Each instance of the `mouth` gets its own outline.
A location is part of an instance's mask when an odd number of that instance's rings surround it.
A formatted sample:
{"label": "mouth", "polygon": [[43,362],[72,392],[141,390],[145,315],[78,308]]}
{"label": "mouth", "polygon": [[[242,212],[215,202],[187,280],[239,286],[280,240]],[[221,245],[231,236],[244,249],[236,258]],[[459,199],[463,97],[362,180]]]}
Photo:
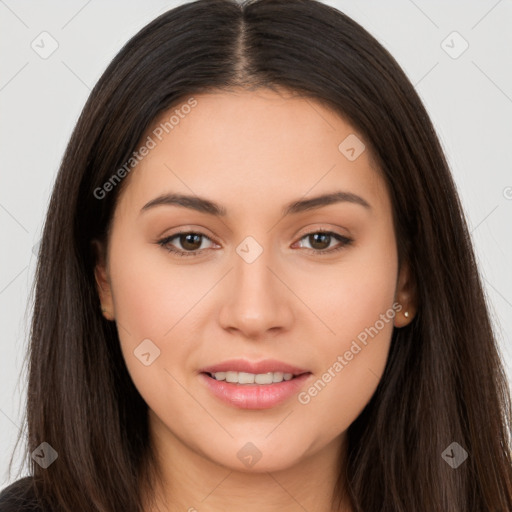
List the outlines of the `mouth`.
{"label": "mouth", "polygon": [[225,404],[242,409],[268,409],[284,403],[297,393],[313,375],[310,371],[273,360],[266,360],[257,363],[239,359],[224,362],[214,366],[201,369],[198,376],[211,394]]}

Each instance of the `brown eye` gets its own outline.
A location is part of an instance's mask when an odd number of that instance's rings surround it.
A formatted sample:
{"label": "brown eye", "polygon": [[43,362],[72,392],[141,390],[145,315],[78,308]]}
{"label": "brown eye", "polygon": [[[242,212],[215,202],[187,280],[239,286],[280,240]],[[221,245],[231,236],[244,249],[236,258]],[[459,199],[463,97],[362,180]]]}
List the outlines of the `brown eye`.
{"label": "brown eye", "polygon": [[326,233],[320,232],[308,235],[308,239],[312,248],[316,250],[323,250],[328,248],[330,244],[331,240],[331,235]]}
{"label": "brown eye", "polygon": [[[351,244],[354,241],[351,239],[336,233],[327,231],[318,231],[307,234],[301,238],[301,241],[306,240],[310,247],[301,245],[304,249],[309,250],[316,254],[330,254],[340,250]],[[332,246],[331,244],[336,241],[338,242],[338,246]]]}
{"label": "brown eye", "polygon": [[189,250],[191,251],[200,249],[202,239],[202,235],[195,233],[188,233],[179,235],[179,240],[182,246],[185,250]]}
{"label": "brown eye", "polygon": [[208,246],[202,247],[204,241],[214,242],[207,236],[205,234],[193,232],[180,232],[158,241],[158,244],[166,249],[166,250],[179,256],[196,256],[202,253],[204,249],[210,248]]}

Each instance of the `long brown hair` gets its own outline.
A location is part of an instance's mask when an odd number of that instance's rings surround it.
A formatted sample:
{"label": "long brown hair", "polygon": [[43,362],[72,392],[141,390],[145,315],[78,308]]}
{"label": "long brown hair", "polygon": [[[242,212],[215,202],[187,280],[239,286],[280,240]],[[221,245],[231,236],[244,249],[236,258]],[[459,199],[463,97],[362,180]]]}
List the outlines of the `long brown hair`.
{"label": "long brown hair", "polygon": [[[391,198],[400,261],[408,261],[417,287],[418,314],[408,326],[394,331],[386,370],[371,401],[348,429],[348,455],[332,503],[338,507],[344,481],[355,512],[498,511],[512,510],[511,412],[509,391],[484,296],[467,227],[450,172],[431,122],[414,88],[392,56],[358,24],[334,8],[313,0],[200,0],[171,9],[150,23],[129,41],[110,64],[91,93],[69,142],[51,197],[37,266],[35,300],[29,352],[29,378],[26,416],[28,432],[26,452],[40,499],[52,509],[67,511],[142,511],[141,489],[150,483],[155,461],[148,439],[147,406],[131,381],[121,353],[116,326],[102,317],[93,274],[95,259],[90,240],[105,237],[122,183],[100,199],[97,192],[130,158],[145,131],[160,113],[190,95],[231,87],[283,87],[326,104],[360,131],[387,184]],[[43,441],[58,451],[58,459],[45,470],[29,457]],[[456,470],[441,455],[455,441],[469,456]]]}

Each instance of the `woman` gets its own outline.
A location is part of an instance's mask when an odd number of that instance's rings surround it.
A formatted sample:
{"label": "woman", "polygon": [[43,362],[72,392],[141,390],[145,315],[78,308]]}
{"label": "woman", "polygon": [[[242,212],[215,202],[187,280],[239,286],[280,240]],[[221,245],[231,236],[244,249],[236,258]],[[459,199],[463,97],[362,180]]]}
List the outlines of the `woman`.
{"label": "woman", "polygon": [[510,398],[460,202],[432,124],[413,87],[390,54],[361,27],[337,10],[312,0],[258,0],[240,4],[227,0],[193,2],[168,11],[140,31],[118,54],[92,92],[69,143],[51,199],[38,264],[30,356],[27,456],[31,456],[33,473],[4,490],[0,510],[133,511],[207,510],[405,511],[445,510],[456,511],[511,510],[512,476],[510,441]]}

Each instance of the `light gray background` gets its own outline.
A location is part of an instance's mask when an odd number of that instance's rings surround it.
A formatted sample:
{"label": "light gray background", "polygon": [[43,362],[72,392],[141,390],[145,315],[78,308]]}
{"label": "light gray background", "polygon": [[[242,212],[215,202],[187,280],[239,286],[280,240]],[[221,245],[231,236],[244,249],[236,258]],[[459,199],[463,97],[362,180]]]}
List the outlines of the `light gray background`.
{"label": "light gray background", "polygon": [[[0,213],[2,263],[0,267],[1,382],[0,395],[0,489],[12,481],[7,472],[8,462],[21,421],[26,391],[26,374],[21,374],[31,310],[28,301],[36,262],[33,249],[39,240],[50,193],[59,164],[72,129],[93,85],[122,45],[143,26],[162,12],[183,2],[157,0],[145,1],[84,0],[36,1],[0,0],[0,140],[1,162]],[[509,268],[512,258],[512,139],[512,0],[445,1],[409,0],[367,1],[339,0],[325,2],[342,10],[370,31],[395,57],[417,89],[429,112],[443,144],[465,208],[506,364],[508,375],[512,380],[512,276]],[[30,47],[33,41],[50,49],[50,40],[37,37],[45,30],[58,42],[58,49],[45,60]],[[453,33],[457,31],[470,46],[456,59],[465,42]],[[13,470],[21,466],[19,451]]]}

